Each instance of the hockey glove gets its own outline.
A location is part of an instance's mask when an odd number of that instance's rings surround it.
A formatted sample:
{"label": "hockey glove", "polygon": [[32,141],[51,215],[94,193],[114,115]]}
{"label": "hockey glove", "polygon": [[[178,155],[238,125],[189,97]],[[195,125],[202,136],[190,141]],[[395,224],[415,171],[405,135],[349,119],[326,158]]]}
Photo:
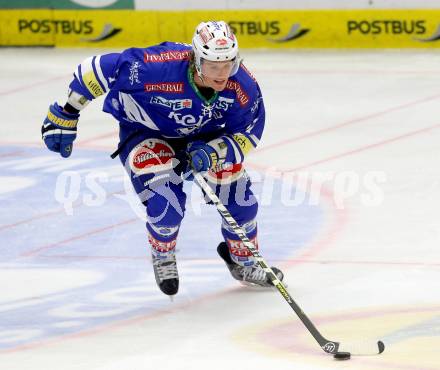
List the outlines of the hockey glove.
{"label": "hockey glove", "polygon": [[71,155],[73,142],[76,137],[77,130],[76,126],[79,118],[79,114],[73,114],[64,112],[62,107],[60,107],[56,102],[49,107],[49,111],[45,119],[41,130],[42,134],[42,138],[49,150],[59,153],[62,157],[66,158]]}
{"label": "hockey glove", "polygon": [[191,168],[197,172],[203,172],[215,168],[217,164],[218,160],[218,155],[215,149],[211,145],[207,144],[202,141],[196,141],[189,144],[187,149],[190,157],[190,162]]}

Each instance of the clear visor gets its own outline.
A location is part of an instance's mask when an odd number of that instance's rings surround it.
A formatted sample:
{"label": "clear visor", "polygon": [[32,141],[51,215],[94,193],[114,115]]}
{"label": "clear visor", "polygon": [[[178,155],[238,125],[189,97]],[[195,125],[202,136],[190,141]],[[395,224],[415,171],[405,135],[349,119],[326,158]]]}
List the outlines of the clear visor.
{"label": "clear visor", "polygon": [[219,80],[227,79],[231,76],[237,72],[239,63],[237,57],[232,60],[228,61],[209,61],[201,58],[201,73],[202,75],[212,79]]}

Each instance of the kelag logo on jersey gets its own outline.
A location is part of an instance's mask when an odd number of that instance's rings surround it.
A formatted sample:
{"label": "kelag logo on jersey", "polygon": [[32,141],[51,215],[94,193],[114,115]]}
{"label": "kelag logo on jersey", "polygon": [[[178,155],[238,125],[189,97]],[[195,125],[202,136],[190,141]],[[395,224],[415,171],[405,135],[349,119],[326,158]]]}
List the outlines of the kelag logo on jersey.
{"label": "kelag logo on jersey", "polygon": [[172,119],[179,125],[183,126],[175,130],[178,134],[184,136],[189,134],[203,127],[207,123],[211,120],[211,116],[205,117],[205,115],[201,115],[196,119],[195,115],[187,114],[185,115],[180,113],[176,113],[173,111],[167,116]]}
{"label": "kelag logo on jersey", "polygon": [[[227,98],[223,97],[219,97],[217,101],[213,105],[202,104],[200,109],[201,114],[196,119],[195,115],[191,114],[176,113],[173,111],[167,116],[174,120],[178,125],[183,126],[176,129],[175,131],[180,135],[184,136],[194,132],[195,131],[200,129],[210,121],[213,119],[220,120],[223,116],[222,112],[226,112],[231,107],[234,102],[234,99]],[[162,100],[166,99],[160,98]]]}
{"label": "kelag logo on jersey", "polygon": [[175,111],[181,110],[186,108],[191,109],[192,107],[192,100],[190,99],[184,99],[168,100],[160,96],[153,96],[150,101],[150,103],[164,106],[169,108]]}

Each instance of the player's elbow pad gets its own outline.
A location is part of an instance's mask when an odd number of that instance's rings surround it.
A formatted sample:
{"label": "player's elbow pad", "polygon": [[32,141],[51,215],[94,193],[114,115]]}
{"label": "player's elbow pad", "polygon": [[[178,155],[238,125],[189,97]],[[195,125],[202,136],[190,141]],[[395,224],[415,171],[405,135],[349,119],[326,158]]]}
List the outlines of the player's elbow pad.
{"label": "player's elbow pad", "polygon": [[77,92],[73,90],[69,89],[68,98],[67,103],[77,110],[80,111],[86,107],[90,102],[87,98]]}

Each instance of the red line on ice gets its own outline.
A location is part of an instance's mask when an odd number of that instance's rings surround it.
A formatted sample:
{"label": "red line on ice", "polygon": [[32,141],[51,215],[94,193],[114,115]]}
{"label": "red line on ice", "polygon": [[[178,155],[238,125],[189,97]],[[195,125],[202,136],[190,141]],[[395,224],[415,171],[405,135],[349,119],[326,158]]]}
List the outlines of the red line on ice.
{"label": "red line on ice", "polygon": [[50,83],[57,80],[69,78],[70,74],[69,75],[65,75],[57,76],[41,81],[21,86],[3,91],[0,91],[0,96],[4,96],[13,94],[15,93],[24,91],[36,87]]}
{"label": "red line on ice", "polygon": [[433,96],[427,97],[393,107],[361,117],[346,121],[339,124],[321,129],[304,134],[299,136],[286,139],[273,144],[266,145],[260,149],[256,149],[251,155],[257,155],[271,149],[276,148],[299,141],[305,139],[323,134],[340,128],[348,126],[382,116],[387,114],[393,112],[410,107],[433,100],[440,98],[439,94]]}
{"label": "red line on ice", "polygon": [[413,131],[394,137],[378,142],[361,147],[353,150],[338,154],[334,155],[330,157],[319,160],[302,165],[294,168],[280,169],[280,172],[293,172],[316,166],[316,165],[328,162],[362,152],[370,149],[375,148],[382,146],[404,139],[420,134],[428,132],[432,130],[440,128],[440,123],[432,126],[427,127],[417,130]]}
{"label": "red line on ice", "polygon": [[138,220],[138,218],[132,218],[121,222],[107,226],[91,230],[85,233],[81,234],[53,243],[42,246],[25,252],[20,255],[22,257],[26,257],[33,256],[43,251],[46,251],[66,244],[70,242],[85,238],[90,236],[96,234],[112,229],[132,223]]}

